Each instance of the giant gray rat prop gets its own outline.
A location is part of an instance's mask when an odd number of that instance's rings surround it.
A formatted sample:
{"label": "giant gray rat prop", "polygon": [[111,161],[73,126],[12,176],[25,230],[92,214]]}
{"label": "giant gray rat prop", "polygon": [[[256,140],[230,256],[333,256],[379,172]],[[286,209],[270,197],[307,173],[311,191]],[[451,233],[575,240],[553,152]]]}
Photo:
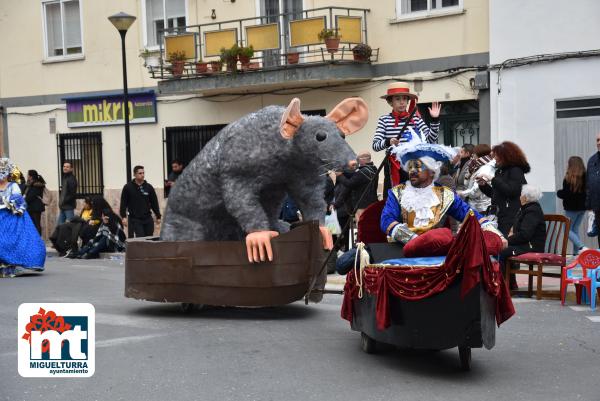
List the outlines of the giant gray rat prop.
{"label": "giant gray rat prop", "polygon": [[[286,193],[294,199],[306,220],[318,220],[323,227],[326,205],[324,199],[324,172],[342,168],[357,157],[344,138],[362,128],[368,119],[368,107],[361,98],[348,98],[336,106],[326,117],[301,115],[300,100],[295,97],[287,107],[269,106],[245,116],[223,128],[201,151],[184,170],[170,194],[160,234],[161,239],[170,241],[183,240],[221,241],[246,239],[249,262],[272,259],[270,239],[286,229],[278,219]],[[331,235],[326,228],[320,227],[326,247],[332,248]]]}

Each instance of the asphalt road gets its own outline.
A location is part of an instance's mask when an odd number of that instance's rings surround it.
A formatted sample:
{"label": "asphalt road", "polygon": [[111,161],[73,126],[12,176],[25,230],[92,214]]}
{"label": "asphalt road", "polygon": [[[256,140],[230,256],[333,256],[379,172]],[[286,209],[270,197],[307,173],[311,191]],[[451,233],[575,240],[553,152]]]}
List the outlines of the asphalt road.
{"label": "asphalt road", "polygon": [[[350,331],[348,323],[339,317],[341,296],[327,294],[322,304],[308,306],[298,303],[283,307],[258,309],[214,308],[184,315],[178,305],[152,303],[126,299],[123,295],[124,278],[122,262],[110,260],[78,261],[49,258],[46,272],[39,276],[0,280],[0,400],[379,400],[600,400],[600,313],[584,308],[561,307],[558,301],[516,300],[517,314],[497,331],[496,346],[493,350],[474,349],[471,372],[460,372],[457,349],[433,353],[419,353],[389,349],[373,355],[362,353],[358,333]],[[65,378],[55,379],[21,378],[17,371],[17,307],[24,302],[90,302],[96,308],[96,368],[93,378]]]}

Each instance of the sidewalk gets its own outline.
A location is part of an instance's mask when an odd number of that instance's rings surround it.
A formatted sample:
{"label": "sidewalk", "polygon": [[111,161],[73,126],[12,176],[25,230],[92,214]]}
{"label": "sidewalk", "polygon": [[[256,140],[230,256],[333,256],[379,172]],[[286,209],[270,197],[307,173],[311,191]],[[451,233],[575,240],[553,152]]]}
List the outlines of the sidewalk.
{"label": "sidewalk", "polygon": [[[125,253],[113,252],[115,253],[100,253],[99,259],[103,259],[116,260],[124,261],[125,259]],[[53,247],[46,246],[46,257],[51,258],[61,258],[56,250],[57,249],[51,248]]]}

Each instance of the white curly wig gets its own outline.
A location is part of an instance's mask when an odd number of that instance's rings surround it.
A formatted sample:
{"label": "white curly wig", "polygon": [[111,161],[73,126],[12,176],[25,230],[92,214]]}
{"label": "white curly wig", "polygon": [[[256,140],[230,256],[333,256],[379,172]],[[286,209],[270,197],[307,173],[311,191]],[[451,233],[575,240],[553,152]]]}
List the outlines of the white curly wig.
{"label": "white curly wig", "polygon": [[12,173],[15,167],[15,166],[10,159],[6,158],[0,158],[0,179],[7,179]]}

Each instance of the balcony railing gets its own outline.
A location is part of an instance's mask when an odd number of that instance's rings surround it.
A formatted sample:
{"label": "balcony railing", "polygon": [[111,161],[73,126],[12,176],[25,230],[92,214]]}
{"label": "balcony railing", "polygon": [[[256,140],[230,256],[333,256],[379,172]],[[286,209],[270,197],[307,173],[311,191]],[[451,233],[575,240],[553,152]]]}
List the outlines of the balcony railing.
{"label": "balcony railing", "polygon": [[[153,62],[146,58],[146,63],[152,78],[164,80],[175,78],[192,78],[231,73],[247,73],[328,64],[370,63],[377,61],[380,49],[372,49],[368,44],[367,15],[368,9],[337,7],[324,7],[298,12],[248,18],[173,28],[161,31],[161,39],[160,50]],[[254,55],[248,59],[228,57],[227,51],[234,46],[244,48],[253,47]],[[338,48],[319,37],[323,30],[328,30],[340,39]]]}

